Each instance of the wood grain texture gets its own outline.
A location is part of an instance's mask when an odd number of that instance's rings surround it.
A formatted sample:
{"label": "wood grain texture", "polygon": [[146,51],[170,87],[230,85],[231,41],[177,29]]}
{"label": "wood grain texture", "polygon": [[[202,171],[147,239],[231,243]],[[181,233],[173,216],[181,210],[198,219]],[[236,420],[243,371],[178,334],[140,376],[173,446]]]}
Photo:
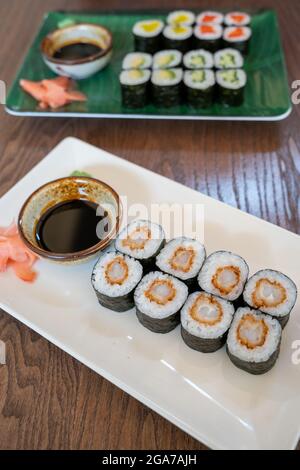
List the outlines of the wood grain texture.
{"label": "wood grain texture", "polygon": [[[0,196],[4,193],[36,164],[65,136],[75,136],[232,205],[300,234],[300,142],[300,106],[295,106],[291,116],[281,123],[247,123],[142,121],[24,118],[8,116],[0,109]],[[0,449],[205,449],[204,445],[196,441],[5,313],[0,312],[0,338],[7,344],[7,366],[0,366]],[[0,0],[0,78],[10,84],[44,13],[51,9],[87,9],[124,8],[124,3],[119,0]],[[298,0],[263,0],[264,7],[276,8],[279,17],[290,80],[300,79],[300,5]],[[142,3],[145,8],[153,7],[170,8],[183,6],[181,1],[148,0]],[[261,8],[260,0],[247,1],[239,0],[240,7]],[[207,1],[184,1],[185,7],[198,8],[207,6]],[[214,0],[215,8],[231,8],[232,0]],[[126,8],[141,8],[141,1],[127,1]]]}

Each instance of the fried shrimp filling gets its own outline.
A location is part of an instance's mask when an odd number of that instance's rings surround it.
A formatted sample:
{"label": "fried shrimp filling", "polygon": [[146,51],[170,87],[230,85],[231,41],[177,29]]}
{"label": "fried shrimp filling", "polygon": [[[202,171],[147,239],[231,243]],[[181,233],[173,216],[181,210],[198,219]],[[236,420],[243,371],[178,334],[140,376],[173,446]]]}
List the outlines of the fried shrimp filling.
{"label": "fried shrimp filling", "polygon": [[252,294],[252,301],[254,306],[258,308],[265,307],[275,307],[283,303],[287,298],[287,293],[285,288],[277,281],[272,281],[266,278],[262,278],[257,281],[254,290]]}
{"label": "fried shrimp filling", "polygon": [[173,284],[171,280],[154,280],[145,292],[145,296],[151,301],[156,303],[160,305],[166,305],[168,302],[173,300],[176,294],[176,291]]}
{"label": "fried shrimp filling", "polygon": [[128,275],[128,266],[124,259],[120,256],[115,258],[107,264],[105,271],[105,277],[108,283],[112,285],[118,284],[119,285],[123,284],[123,282],[127,279]]}
{"label": "fried shrimp filling", "polygon": [[151,239],[151,230],[146,226],[140,226],[135,228],[132,232],[128,234],[127,238],[126,238],[122,241],[122,245],[132,250],[143,249],[148,241]]}
{"label": "fried shrimp filling", "polygon": [[220,322],[223,316],[223,310],[221,305],[219,301],[211,296],[204,293],[198,295],[190,309],[190,316],[198,323],[210,326],[214,325]]}
{"label": "fried shrimp filling", "polygon": [[227,266],[218,267],[213,276],[211,281],[215,288],[218,289],[221,294],[227,294],[231,293],[234,288],[239,284],[241,276],[240,269],[236,266],[229,265]]}
{"label": "fried shrimp filling", "polygon": [[169,263],[172,269],[184,272],[188,272],[191,268],[193,264],[195,257],[196,254],[194,249],[190,247],[178,247],[173,254],[170,260],[169,259]]}
{"label": "fried shrimp filling", "polygon": [[238,341],[249,349],[254,349],[264,345],[269,329],[264,319],[255,318],[252,314],[245,314],[240,320],[236,333]]}

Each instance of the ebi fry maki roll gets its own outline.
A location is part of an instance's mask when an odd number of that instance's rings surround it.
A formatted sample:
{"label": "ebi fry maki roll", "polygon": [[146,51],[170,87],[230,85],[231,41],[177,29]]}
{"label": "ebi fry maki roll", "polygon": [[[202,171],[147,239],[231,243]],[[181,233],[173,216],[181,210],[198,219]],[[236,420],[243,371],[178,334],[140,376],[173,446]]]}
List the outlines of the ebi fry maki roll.
{"label": "ebi fry maki roll", "polygon": [[198,49],[196,50],[192,50],[186,53],[183,58],[183,63],[185,68],[188,69],[209,69],[213,68],[214,64],[213,56],[210,52],[203,49]]}
{"label": "ebi fry maki roll", "polygon": [[180,51],[184,53],[190,48],[190,42],[193,32],[191,26],[180,24],[176,24],[172,25],[168,25],[164,28],[163,33],[163,43],[165,49],[175,49]]}
{"label": "ebi fry maki roll", "polygon": [[170,50],[163,50],[156,53],[153,58],[153,69],[161,69],[172,68],[180,66],[182,59],[182,53],[179,51],[172,49]]}
{"label": "ebi fry maki roll", "polygon": [[212,105],[214,96],[215,84],[215,73],[211,70],[206,70],[189,70],[184,72],[184,80],[185,95],[188,103],[191,107],[196,108],[206,108]]}
{"label": "ebi fry maki roll", "polygon": [[229,69],[242,68],[244,64],[244,60],[242,55],[238,50],[231,48],[226,48],[216,52],[214,55],[214,59],[215,67],[218,69]]}
{"label": "ebi fry maki roll", "polygon": [[232,47],[238,50],[245,55],[248,53],[250,39],[252,33],[250,28],[246,26],[229,26],[224,29],[223,38],[224,43],[226,47]]}
{"label": "ebi fry maki roll", "polygon": [[100,304],[105,307],[118,312],[126,311],[134,307],[134,297],[133,299],[134,290],[141,279],[143,272],[142,265],[136,260],[120,253],[114,252],[104,253],[99,259],[93,269],[92,276],[92,284]]}
{"label": "ebi fry maki roll", "polygon": [[230,106],[238,106],[242,105],[244,98],[244,92],[247,81],[247,76],[244,70],[240,69],[227,69],[225,70],[218,70],[216,73],[216,80],[218,87],[218,96],[219,100],[223,105]]}
{"label": "ebi fry maki roll", "polygon": [[145,20],[139,21],[135,24],[133,28],[133,32],[135,44],[135,50],[140,52],[144,52],[152,54],[156,52],[160,49],[161,35],[164,25],[162,21],[158,19],[152,19],[150,20]]}
{"label": "ebi fry maki roll", "polygon": [[120,75],[120,80],[122,95],[122,103],[124,107],[129,108],[140,108],[144,107],[147,103],[147,97],[148,85],[150,77],[150,70],[133,69],[131,70],[123,70]]}
{"label": "ebi fry maki roll", "polygon": [[234,310],[233,304],[225,300],[204,292],[193,292],[188,298],[181,311],[181,334],[185,343],[191,348],[204,353],[208,353],[213,352],[219,349],[225,344],[227,333],[233,318]]}
{"label": "ebi fry maki roll", "polygon": [[154,104],[159,107],[170,107],[179,105],[181,101],[181,96],[183,71],[179,68],[174,68],[170,69],[153,70],[151,78],[151,85],[152,99]]}
{"label": "ebi fry maki roll", "polygon": [[267,269],[259,271],[249,278],[248,282],[246,284],[243,296],[245,301],[248,305],[274,317],[279,321],[282,327],[284,327],[288,321],[291,311],[295,304],[297,297],[297,288],[293,281],[287,276],[278,271]]}
{"label": "ebi fry maki roll", "polygon": [[227,353],[230,359],[238,368],[255,375],[266,373],[274,366],[279,355],[282,329],[279,322],[275,319],[258,311],[246,307],[238,309],[235,315],[228,334],[227,341]]}
{"label": "ebi fry maki roll", "polygon": [[177,10],[169,13],[167,17],[167,23],[173,25],[185,25],[189,26],[193,24],[195,21],[195,14],[192,12],[188,10]]}
{"label": "ebi fry maki roll", "polygon": [[167,333],[175,328],[180,323],[180,310],[186,300],[188,293],[188,289],[186,285],[175,277],[157,271],[149,273],[145,276],[135,290],[134,297],[136,309],[136,314],[139,321],[142,325],[151,331],[157,333]]}
{"label": "ebi fry maki roll", "polygon": [[202,48],[207,50],[213,53],[219,49],[221,42],[223,32],[223,28],[218,24],[209,24],[203,23],[205,24],[197,24],[194,29],[194,42],[195,48]]}

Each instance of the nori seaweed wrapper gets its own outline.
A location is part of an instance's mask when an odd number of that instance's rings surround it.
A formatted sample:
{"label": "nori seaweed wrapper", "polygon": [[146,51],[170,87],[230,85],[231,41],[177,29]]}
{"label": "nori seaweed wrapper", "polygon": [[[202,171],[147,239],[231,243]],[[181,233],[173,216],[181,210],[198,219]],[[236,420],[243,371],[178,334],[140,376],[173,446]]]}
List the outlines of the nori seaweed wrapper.
{"label": "nori seaweed wrapper", "polygon": [[125,85],[121,84],[122,96],[122,103],[124,107],[129,108],[141,108],[147,105],[148,97],[148,93],[147,95],[148,87],[148,82],[136,85]]}
{"label": "nori seaweed wrapper", "polygon": [[201,352],[205,353],[209,353],[214,352],[221,348],[226,342],[227,332],[222,335],[218,338],[201,338],[190,333],[181,325],[181,334],[182,338],[186,345],[195,350]]}
{"label": "nori seaweed wrapper", "polygon": [[192,46],[196,49],[205,49],[208,51],[213,53],[220,49],[222,44],[221,38],[213,39],[202,39],[195,37],[193,38],[194,46]]}
{"label": "nori seaweed wrapper", "polygon": [[153,54],[157,52],[161,49],[161,34],[156,35],[158,36],[150,37],[145,37],[137,35],[134,35],[135,51],[148,53]]}
{"label": "nori seaweed wrapper", "polygon": [[173,49],[178,50],[184,53],[190,50],[191,46],[191,38],[183,39],[173,39],[165,37],[163,39],[163,43],[164,49]]}
{"label": "nori seaweed wrapper", "polygon": [[243,102],[244,98],[244,88],[246,87],[242,87],[238,89],[233,89],[225,88],[219,85],[218,86],[218,98],[220,102],[224,105],[229,106],[241,106]]}
{"label": "nori seaweed wrapper", "polygon": [[173,330],[180,322],[180,311],[177,312],[165,318],[161,319],[154,318],[147,315],[143,313],[136,307],[136,314],[138,319],[141,324],[152,332],[165,334]]}
{"label": "nori seaweed wrapper", "polygon": [[213,102],[215,86],[214,85],[204,90],[192,88],[185,85],[185,94],[187,102],[189,105],[195,108],[206,108],[211,106]]}
{"label": "nori seaweed wrapper", "polygon": [[170,107],[179,105],[181,101],[181,82],[175,85],[163,86],[154,85],[152,82],[152,96],[153,102],[156,106],[161,107]]}
{"label": "nori seaweed wrapper", "polygon": [[98,299],[99,303],[103,306],[111,310],[118,312],[124,312],[129,310],[133,308],[134,306],[134,298],[133,293],[134,295],[135,286],[132,291],[125,295],[117,297],[110,297],[98,292],[96,289],[94,289]]}
{"label": "nori seaweed wrapper", "polygon": [[164,246],[166,242],[165,238],[163,239],[162,239],[161,243],[157,250],[152,256],[148,258],[141,259],[135,258],[142,264],[143,268],[143,276],[147,274],[151,271],[155,270],[159,270],[159,269],[156,265],[156,258],[157,256]]}
{"label": "nori seaweed wrapper", "polygon": [[247,39],[247,40],[235,42],[227,41],[224,38],[223,42],[224,48],[230,47],[228,48],[233,48],[241,52],[241,54],[246,55],[248,54],[249,50],[249,46],[250,38]]}
{"label": "nori seaweed wrapper", "polygon": [[245,371],[254,375],[258,375],[263,374],[267,372],[274,366],[279,355],[280,349],[280,342],[277,348],[272,354],[267,361],[261,362],[250,362],[242,360],[237,357],[233,355],[229,352],[228,345],[226,345],[226,350],[229,357],[232,363],[237,367]]}

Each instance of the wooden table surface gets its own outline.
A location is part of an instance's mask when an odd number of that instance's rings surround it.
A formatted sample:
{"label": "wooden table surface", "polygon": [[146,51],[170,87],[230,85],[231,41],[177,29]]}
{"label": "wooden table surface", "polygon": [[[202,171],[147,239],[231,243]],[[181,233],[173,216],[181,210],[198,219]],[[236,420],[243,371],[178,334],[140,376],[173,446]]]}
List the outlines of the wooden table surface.
{"label": "wooden table surface", "polygon": [[[9,116],[0,108],[0,196],[7,191],[37,163],[65,136],[75,136],[152,170],[257,216],[300,234],[300,154],[300,106],[295,106],[290,118],[278,123],[195,122],[22,118]],[[7,345],[7,364],[0,366],[0,449],[206,449],[204,446],[99,376],[4,312],[0,310],[0,337]],[[74,10],[87,9],[124,8],[124,2],[117,0],[0,0],[0,78],[10,85],[24,55],[46,11],[58,9]],[[290,82],[300,78],[300,0],[247,0],[239,0],[240,7],[274,7],[279,17]],[[148,0],[143,2],[144,7],[181,8],[183,1]],[[206,8],[207,0],[184,1],[185,8]],[[215,8],[230,8],[235,3],[230,0],[214,0]],[[139,8],[142,2],[126,1],[126,8]]]}

